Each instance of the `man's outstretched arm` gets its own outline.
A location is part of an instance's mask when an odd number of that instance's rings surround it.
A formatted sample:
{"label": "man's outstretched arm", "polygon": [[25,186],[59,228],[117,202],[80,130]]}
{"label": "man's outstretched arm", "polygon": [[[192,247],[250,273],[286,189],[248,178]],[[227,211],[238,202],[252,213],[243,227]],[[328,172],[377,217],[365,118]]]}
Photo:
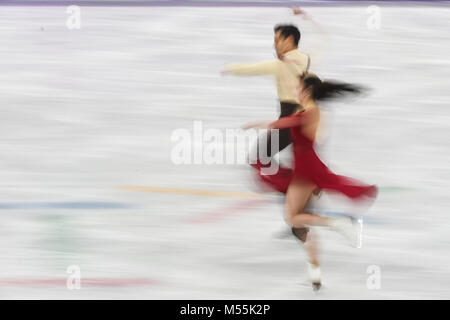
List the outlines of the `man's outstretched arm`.
{"label": "man's outstretched arm", "polygon": [[327,46],[330,42],[330,36],[325,27],[322,25],[307,12],[305,10],[298,7],[291,7],[293,15],[301,16],[305,20],[309,21],[316,29],[320,38],[312,48],[311,52],[309,54],[313,61],[314,59],[314,64],[317,65],[317,61],[322,60],[322,58],[325,54]]}
{"label": "man's outstretched arm", "polygon": [[270,61],[265,61],[257,63],[247,64],[231,64],[226,66],[221,72],[225,74],[230,74],[243,76],[262,75],[273,75],[277,73],[278,65],[279,61],[275,60],[268,60]]}

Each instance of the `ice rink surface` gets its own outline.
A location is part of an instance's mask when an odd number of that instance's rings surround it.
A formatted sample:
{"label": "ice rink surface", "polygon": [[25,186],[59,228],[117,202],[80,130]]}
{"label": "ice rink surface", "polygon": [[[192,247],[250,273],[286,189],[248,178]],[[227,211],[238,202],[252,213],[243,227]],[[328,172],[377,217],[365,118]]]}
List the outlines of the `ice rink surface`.
{"label": "ice rink surface", "polygon": [[[340,7],[314,6],[306,8],[321,25],[326,34],[307,21],[292,15],[288,8],[178,7],[81,7],[81,29],[67,29],[66,22],[69,16],[64,6],[0,6],[0,109],[1,115],[0,138],[0,299],[449,299],[450,134],[450,33],[450,6],[380,6],[381,22],[379,31],[367,28],[367,4]],[[294,238],[281,239],[275,235],[284,229],[282,196],[260,193],[248,165],[175,165],[170,158],[174,143],[170,137],[176,128],[192,130],[194,121],[202,121],[204,129],[238,128],[248,121],[276,119],[278,108],[275,84],[271,78],[221,76],[220,71],[226,63],[259,61],[273,58],[273,25],[282,22],[294,22],[302,31],[300,48],[313,56],[312,70],[322,77],[363,84],[372,90],[362,98],[324,104],[325,132],[322,153],[325,162],[334,170],[380,186],[379,199],[364,215],[362,249],[349,248],[339,234],[319,229],[324,290],[315,294],[307,284],[305,251]],[[344,200],[323,196],[317,204],[319,211],[331,214],[345,213],[350,209]],[[81,290],[67,289],[68,267],[75,265],[81,269]],[[370,284],[372,266],[379,270],[381,288],[375,290]]]}

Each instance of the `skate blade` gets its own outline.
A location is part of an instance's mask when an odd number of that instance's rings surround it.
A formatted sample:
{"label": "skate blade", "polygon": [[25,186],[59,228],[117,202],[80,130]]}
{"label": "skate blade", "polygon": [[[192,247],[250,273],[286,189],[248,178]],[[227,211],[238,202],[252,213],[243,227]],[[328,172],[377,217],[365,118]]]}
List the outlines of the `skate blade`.
{"label": "skate blade", "polygon": [[312,282],[313,291],[317,292],[322,286],[323,285],[319,282],[314,282],[313,284]]}
{"label": "skate blade", "polygon": [[314,293],[318,293],[320,289],[320,292],[323,292],[324,288],[325,288],[322,283],[312,283],[309,281],[305,281],[303,282],[298,282],[297,284],[302,287],[309,288],[309,289],[312,288]]}

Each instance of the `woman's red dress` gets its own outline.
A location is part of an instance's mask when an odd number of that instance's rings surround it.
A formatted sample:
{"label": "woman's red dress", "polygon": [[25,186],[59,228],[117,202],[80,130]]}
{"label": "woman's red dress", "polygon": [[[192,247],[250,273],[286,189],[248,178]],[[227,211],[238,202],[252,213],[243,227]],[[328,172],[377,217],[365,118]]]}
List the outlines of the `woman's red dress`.
{"label": "woman's red dress", "polygon": [[319,158],[314,149],[314,142],[303,134],[302,128],[311,121],[317,111],[313,110],[294,113],[293,115],[277,120],[271,124],[271,129],[277,129],[290,128],[291,136],[294,152],[294,160],[293,169],[280,167],[277,173],[273,175],[262,175],[261,168],[265,166],[259,162],[252,166],[258,170],[259,177],[277,191],[286,193],[288,187],[293,178],[304,180],[314,183],[317,187],[325,191],[332,191],[340,193],[350,198],[355,199],[365,196],[372,198],[376,197],[377,193],[377,188],[373,185],[368,185],[351,178],[335,174],[330,170],[326,166]]}

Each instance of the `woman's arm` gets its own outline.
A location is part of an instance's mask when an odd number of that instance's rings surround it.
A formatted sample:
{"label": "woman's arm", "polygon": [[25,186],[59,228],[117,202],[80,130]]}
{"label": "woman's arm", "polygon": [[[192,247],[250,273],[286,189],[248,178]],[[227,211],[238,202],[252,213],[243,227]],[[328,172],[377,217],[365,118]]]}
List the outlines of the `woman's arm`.
{"label": "woman's arm", "polygon": [[312,114],[311,113],[315,111],[302,111],[290,116],[282,118],[276,121],[272,122],[264,121],[252,122],[245,125],[242,128],[246,130],[251,128],[268,129],[282,129],[306,125],[311,121]]}
{"label": "woman's arm", "polygon": [[282,129],[294,127],[299,126],[306,124],[306,118],[304,115],[305,112],[300,112],[291,116],[282,118],[276,121],[269,124],[268,129]]}
{"label": "woman's arm", "polygon": [[255,128],[263,129],[267,129],[271,123],[271,121],[258,121],[256,122],[252,122],[248,123],[241,127],[245,130]]}
{"label": "woman's arm", "polygon": [[246,124],[241,128],[245,130],[254,128],[263,129],[281,129],[293,127],[305,124],[305,120],[303,116],[299,114],[295,114],[294,116],[285,117],[273,122],[269,121],[263,121],[251,122]]}

